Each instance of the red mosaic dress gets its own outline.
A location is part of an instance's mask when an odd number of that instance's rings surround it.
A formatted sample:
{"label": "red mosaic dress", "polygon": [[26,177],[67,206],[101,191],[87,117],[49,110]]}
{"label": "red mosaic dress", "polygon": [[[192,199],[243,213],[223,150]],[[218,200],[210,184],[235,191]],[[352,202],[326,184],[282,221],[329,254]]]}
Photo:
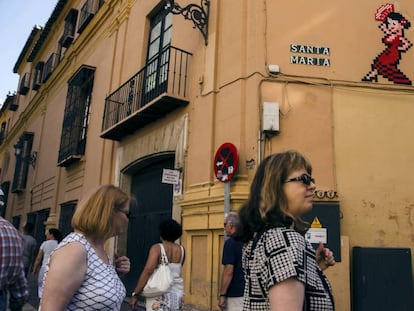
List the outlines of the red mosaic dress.
{"label": "red mosaic dress", "polygon": [[402,84],[406,84],[410,85],[412,84],[408,77],[403,74],[397,67],[401,58],[401,53],[402,51],[397,48],[403,46],[403,43],[400,36],[395,36],[393,39],[389,39],[389,37],[384,37],[382,41],[387,47],[374,61],[373,68],[377,70],[379,74],[391,81],[395,83]]}

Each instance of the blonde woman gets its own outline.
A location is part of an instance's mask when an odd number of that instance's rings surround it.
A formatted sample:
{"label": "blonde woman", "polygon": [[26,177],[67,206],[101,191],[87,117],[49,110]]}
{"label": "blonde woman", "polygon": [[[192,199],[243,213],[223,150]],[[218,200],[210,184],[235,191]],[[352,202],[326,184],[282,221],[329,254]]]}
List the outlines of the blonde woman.
{"label": "blonde woman", "polygon": [[120,310],[122,302],[125,296],[125,288],[119,277],[129,272],[130,264],[128,257],[116,257],[114,265],[110,260],[104,248],[105,240],[125,232],[128,226],[129,206],[130,200],[129,196],[116,186],[110,185],[102,185],[77,207],[72,220],[74,231],[66,237],[52,254],[46,270],[43,295],[40,306],[42,311],[79,310]]}

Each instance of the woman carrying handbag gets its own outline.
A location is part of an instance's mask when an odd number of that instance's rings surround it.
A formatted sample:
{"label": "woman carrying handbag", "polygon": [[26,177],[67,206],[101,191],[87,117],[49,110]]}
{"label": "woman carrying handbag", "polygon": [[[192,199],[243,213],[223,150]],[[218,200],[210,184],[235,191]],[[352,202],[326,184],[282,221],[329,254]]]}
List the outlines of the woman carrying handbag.
{"label": "woman carrying handbag", "polygon": [[182,227],[179,223],[172,219],[168,219],[160,224],[160,234],[162,243],[156,243],[151,247],[147,261],[143,270],[139,278],[136,286],[131,296],[130,305],[133,309],[136,307],[138,295],[146,295],[144,288],[150,278],[159,266],[163,264],[162,255],[162,248],[165,253],[172,279],[172,284],[166,292],[154,297],[150,297],[146,296],[146,310],[150,310],[177,311],[182,310],[182,302],[184,294],[184,289],[183,280],[181,276],[181,271],[185,256],[185,252],[183,247],[174,242],[182,236]]}

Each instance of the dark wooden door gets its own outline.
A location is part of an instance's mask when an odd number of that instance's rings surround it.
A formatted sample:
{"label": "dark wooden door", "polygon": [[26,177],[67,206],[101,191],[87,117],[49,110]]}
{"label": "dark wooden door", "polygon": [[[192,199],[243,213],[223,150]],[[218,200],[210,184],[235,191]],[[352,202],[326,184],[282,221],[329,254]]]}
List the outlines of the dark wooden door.
{"label": "dark wooden door", "polygon": [[128,227],[127,250],[127,255],[131,261],[131,269],[125,278],[125,284],[128,295],[132,292],[147,260],[150,247],[155,243],[160,242],[159,233],[159,222],[172,217],[172,185],[161,183],[163,168],[172,169],[174,165],[174,157],[166,158],[164,158],[141,169],[137,173],[132,176],[131,194],[136,198],[136,204],[131,205],[131,214]]}
{"label": "dark wooden door", "polygon": [[34,236],[38,244],[38,248],[46,239],[45,232],[45,227],[46,229],[45,223],[47,219],[49,216],[49,209],[45,209],[37,212],[36,211],[35,221],[34,226],[35,224],[34,235]]}
{"label": "dark wooden door", "polygon": [[63,237],[64,237],[68,234],[73,231],[72,227],[71,222],[74,212],[76,208],[77,201],[70,201],[72,202],[68,202],[61,205],[61,209],[59,221],[59,228],[62,233]]}

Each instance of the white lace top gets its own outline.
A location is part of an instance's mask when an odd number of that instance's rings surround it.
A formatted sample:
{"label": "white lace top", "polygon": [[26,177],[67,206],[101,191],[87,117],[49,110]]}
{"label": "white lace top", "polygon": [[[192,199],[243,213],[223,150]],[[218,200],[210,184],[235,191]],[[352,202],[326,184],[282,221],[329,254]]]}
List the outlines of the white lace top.
{"label": "white lace top", "polygon": [[[87,256],[88,266],[84,281],[80,287],[75,293],[67,307],[66,310],[81,310],[85,311],[104,310],[120,310],[122,302],[126,294],[125,288],[114,268],[112,264],[107,264],[100,259],[93,248],[82,234],[76,233],[71,233],[59,244],[58,249],[72,242],[78,242],[82,244],[87,251]],[[46,270],[46,275],[49,268],[48,264]]]}

